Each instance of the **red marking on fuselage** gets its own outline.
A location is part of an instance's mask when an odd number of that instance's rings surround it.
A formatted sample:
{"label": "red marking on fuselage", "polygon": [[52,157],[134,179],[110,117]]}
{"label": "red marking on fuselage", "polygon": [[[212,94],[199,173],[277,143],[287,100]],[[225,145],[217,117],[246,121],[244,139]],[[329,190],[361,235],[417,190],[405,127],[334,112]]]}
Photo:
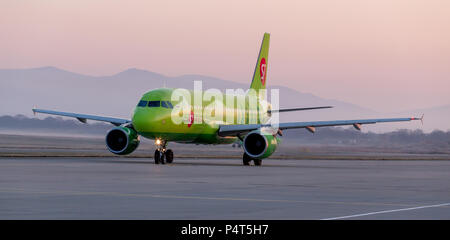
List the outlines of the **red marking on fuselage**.
{"label": "red marking on fuselage", "polygon": [[191,127],[194,121],[194,112],[192,109],[191,111],[188,124],[186,125],[190,128]]}

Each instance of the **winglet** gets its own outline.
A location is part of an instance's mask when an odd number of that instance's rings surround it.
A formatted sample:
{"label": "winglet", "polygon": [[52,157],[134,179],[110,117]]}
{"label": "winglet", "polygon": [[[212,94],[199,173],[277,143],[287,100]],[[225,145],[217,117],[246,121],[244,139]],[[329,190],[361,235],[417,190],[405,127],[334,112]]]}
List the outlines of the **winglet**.
{"label": "winglet", "polygon": [[423,122],[424,114],[422,114],[422,116],[420,118],[416,117],[412,117],[411,120],[420,120],[423,126]]}

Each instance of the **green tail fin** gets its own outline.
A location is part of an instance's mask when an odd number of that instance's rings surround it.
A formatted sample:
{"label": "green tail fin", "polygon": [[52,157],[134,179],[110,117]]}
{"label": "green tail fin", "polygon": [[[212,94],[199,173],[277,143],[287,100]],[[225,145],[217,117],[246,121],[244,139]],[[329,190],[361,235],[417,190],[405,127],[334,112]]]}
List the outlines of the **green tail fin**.
{"label": "green tail fin", "polygon": [[267,81],[266,80],[267,76],[268,64],[268,54],[269,50],[270,34],[265,32],[262,42],[254,73],[251,85],[250,84],[250,89],[253,89],[257,91],[257,92],[261,89],[266,89],[266,85]]}

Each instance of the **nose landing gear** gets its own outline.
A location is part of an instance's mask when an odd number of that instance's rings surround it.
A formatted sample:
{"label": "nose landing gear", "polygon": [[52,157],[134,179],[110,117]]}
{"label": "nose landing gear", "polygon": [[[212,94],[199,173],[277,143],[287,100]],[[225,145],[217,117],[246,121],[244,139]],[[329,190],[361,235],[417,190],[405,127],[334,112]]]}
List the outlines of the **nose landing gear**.
{"label": "nose landing gear", "polygon": [[155,164],[165,164],[165,160],[164,156],[165,157],[163,152],[159,150],[155,150],[154,157]]}
{"label": "nose landing gear", "polygon": [[173,151],[170,149],[166,149],[167,143],[165,140],[157,139],[156,138],[155,143],[157,149],[155,150],[154,157],[155,164],[159,164],[171,163],[173,162]]}

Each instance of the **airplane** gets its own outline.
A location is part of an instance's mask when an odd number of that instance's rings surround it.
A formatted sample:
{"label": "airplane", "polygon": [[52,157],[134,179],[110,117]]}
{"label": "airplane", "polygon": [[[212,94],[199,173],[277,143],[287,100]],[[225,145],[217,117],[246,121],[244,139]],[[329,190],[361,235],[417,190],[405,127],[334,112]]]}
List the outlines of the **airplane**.
{"label": "airplane", "polygon": [[[154,153],[154,164],[172,163],[174,158],[173,151],[166,146],[170,142],[197,144],[232,144],[239,140],[244,151],[242,159],[243,165],[250,165],[251,161],[256,166],[260,166],[263,160],[274,153],[281,139],[282,131],[297,128],[304,128],[313,133],[319,127],[338,126],[349,125],[360,131],[363,124],[368,124],[422,120],[424,117],[366,119],[348,120],[320,121],[273,123],[269,120],[272,114],[293,111],[299,111],[332,108],[328,106],[282,109],[271,109],[271,105],[266,100],[264,95],[258,95],[260,91],[266,90],[270,34],[265,32],[261,45],[250,88],[246,94],[244,104],[235,104],[230,108],[216,114],[218,121],[211,121],[207,122],[200,119],[200,123],[194,124],[198,111],[204,111],[208,107],[204,100],[187,108],[187,112],[177,102],[171,100],[176,89],[168,88],[160,88],[149,91],[142,96],[134,110],[131,119],[125,119],[101,116],[32,108],[34,113],[41,113],[75,118],[84,123],[90,120],[108,122],[116,126],[107,132],[105,140],[108,150],[114,154],[123,155],[132,153],[139,145],[141,136],[155,141],[156,149]],[[257,107],[256,112],[246,109],[250,97],[256,97],[258,102],[266,102],[266,107]],[[228,111],[242,113],[243,118],[239,122],[233,121],[222,121]],[[174,115],[181,115],[189,119],[178,124],[173,123]],[[262,116],[253,121],[249,120],[252,114]],[[191,90],[185,90],[191,93]]]}

